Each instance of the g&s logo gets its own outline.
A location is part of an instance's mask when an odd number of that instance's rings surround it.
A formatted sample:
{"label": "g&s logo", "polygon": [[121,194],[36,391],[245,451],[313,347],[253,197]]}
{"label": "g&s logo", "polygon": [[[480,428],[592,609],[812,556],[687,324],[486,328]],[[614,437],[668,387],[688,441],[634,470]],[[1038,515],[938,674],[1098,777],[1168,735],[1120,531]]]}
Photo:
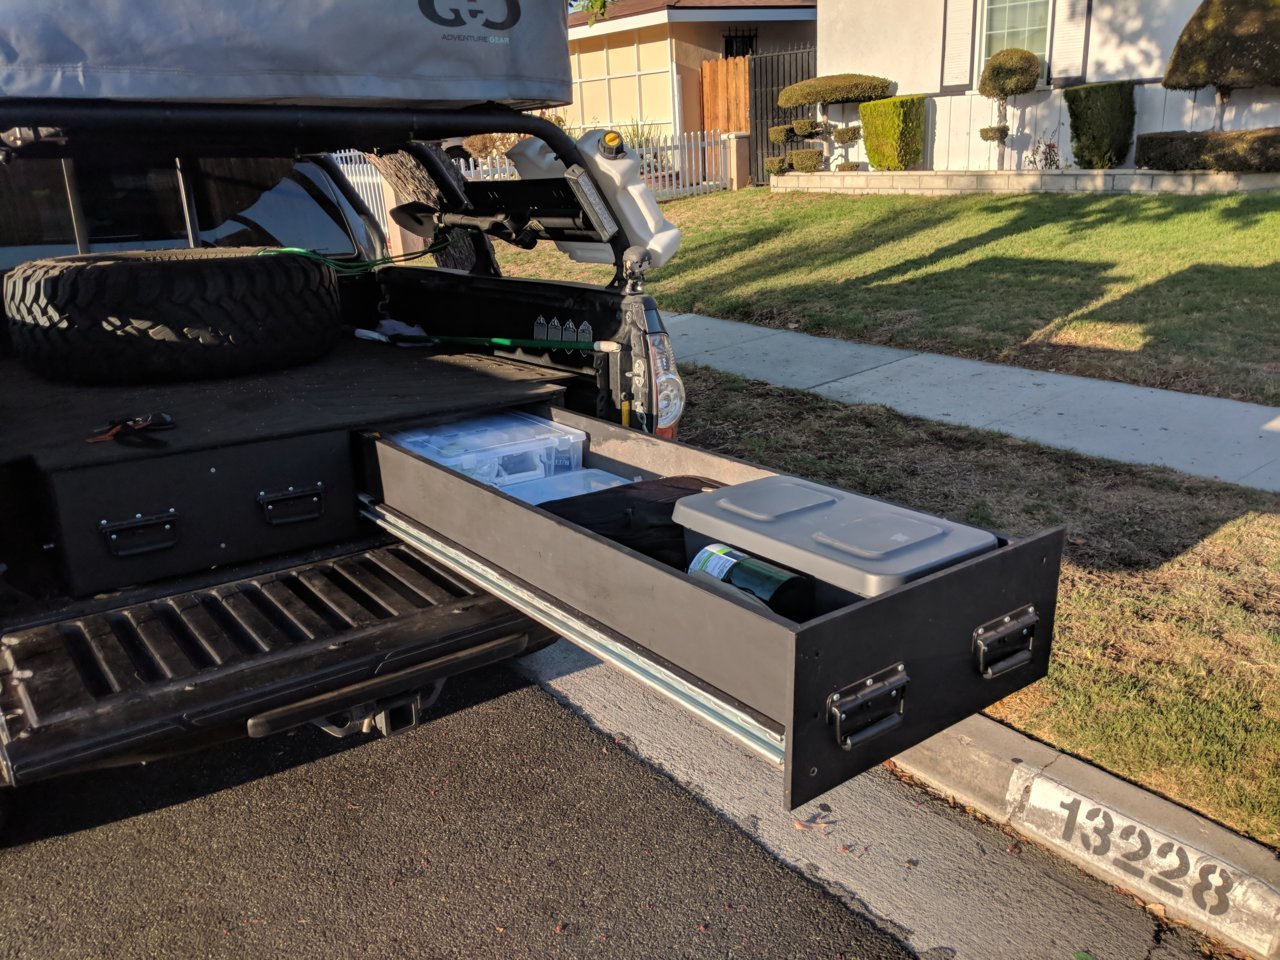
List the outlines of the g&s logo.
{"label": "g&s logo", "polygon": [[443,27],[454,28],[466,26],[477,26],[490,30],[499,31],[510,30],[519,20],[521,15],[519,0],[419,0],[420,11],[427,19]]}

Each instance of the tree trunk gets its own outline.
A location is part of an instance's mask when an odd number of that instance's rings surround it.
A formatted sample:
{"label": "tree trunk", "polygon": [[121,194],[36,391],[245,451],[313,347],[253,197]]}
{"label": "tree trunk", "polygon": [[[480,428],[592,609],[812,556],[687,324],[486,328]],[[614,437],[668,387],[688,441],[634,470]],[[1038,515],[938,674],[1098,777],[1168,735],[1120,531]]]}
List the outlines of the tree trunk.
{"label": "tree trunk", "polygon": [[[366,154],[392,191],[397,204],[420,200],[437,209],[440,205],[440,189],[425,167],[404,150],[382,155]],[[487,237],[469,232],[472,242],[454,242],[440,252],[433,255],[438,266],[469,271],[476,266],[478,253],[477,247],[482,244],[492,258],[492,247]],[[465,184],[465,180],[452,161],[437,144],[427,144],[425,148],[438,155],[459,185]],[[420,251],[425,249],[425,240],[409,233],[406,237],[406,251]]]}
{"label": "tree trunk", "polygon": [[[997,127],[1004,128],[1007,124],[1007,102],[1005,98],[1001,97],[998,101],[997,122]],[[1005,137],[1001,136],[998,141],[997,154],[997,170],[1003,170],[1005,166],[1005,156],[1006,150]]]}

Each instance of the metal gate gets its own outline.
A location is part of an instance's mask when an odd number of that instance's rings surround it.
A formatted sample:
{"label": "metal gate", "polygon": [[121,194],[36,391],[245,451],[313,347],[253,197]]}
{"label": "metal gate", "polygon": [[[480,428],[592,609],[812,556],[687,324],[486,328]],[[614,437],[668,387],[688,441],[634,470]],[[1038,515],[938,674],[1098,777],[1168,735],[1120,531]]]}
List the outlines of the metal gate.
{"label": "metal gate", "polygon": [[752,55],[749,60],[750,116],[750,173],[754,183],[767,183],[768,178],[764,168],[765,157],[785,155],[786,147],[769,143],[768,130],[770,126],[779,125],[798,118],[813,116],[813,108],[809,106],[785,109],[777,105],[779,91],[788,85],[816,76],[816,46]]}

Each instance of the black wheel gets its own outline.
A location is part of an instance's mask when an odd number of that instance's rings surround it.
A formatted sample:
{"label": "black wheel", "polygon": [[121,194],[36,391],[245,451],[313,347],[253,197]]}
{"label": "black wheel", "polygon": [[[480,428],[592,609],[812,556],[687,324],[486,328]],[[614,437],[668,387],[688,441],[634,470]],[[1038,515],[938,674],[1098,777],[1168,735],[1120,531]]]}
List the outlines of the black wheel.
{"label": "black wheel", "polygon": [[13,351],[28,368],[49,378],[101,383],[128,383],[230,376],[299,364],[316,359],[331,349],[342,333],[336,275],[329,265],[291,254],[257,255],[256,248],[166,250],[78,255],[32,261],[14,268],[5,278],[4,299]]}

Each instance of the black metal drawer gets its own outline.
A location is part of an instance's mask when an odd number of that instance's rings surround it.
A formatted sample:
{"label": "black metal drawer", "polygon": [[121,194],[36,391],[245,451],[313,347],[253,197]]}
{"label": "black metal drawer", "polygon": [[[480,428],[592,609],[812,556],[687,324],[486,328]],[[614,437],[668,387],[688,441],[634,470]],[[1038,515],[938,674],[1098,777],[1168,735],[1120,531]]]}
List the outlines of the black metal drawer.
{"label": "black metal drawer", "polygon": [[[1060,528],[1015,542],[1001,538],[998,548],[875,597],[847,602],[803,623],[795,623],[520,501],[379,440],[372,450],[381,480],[381,500],[367,510],[375,521],[564,635],[647,681],[785,765],[786,805],[795,807],[1045,675],[1049,660],[1063,533]],[[735,484],[770,474],[761,468],[556,409],[551,419],[588,432],[587,465],[645,477],[689,474]]]}
{"label": "black metal drawer", "polygon": [[348,432],[326,433],[52,472],[50,482],[58,527],[58,544],[71,593],[82,595],[339,540],[354,535],[358,524]]}

